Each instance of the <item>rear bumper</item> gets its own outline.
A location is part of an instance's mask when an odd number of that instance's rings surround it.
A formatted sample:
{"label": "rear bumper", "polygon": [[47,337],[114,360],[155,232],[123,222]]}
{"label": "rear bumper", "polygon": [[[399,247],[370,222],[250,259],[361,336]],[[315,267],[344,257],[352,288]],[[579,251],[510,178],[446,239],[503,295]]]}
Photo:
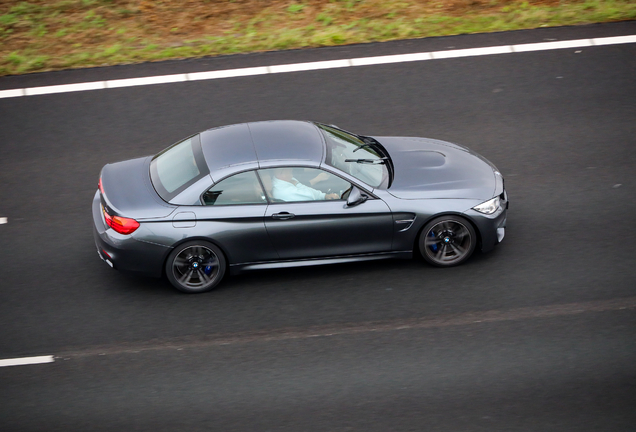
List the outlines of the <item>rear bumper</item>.
{"label": "rear bumper", "polygon": [[100,194],[98,190],[94,197],[92,205],[93,221],[93,234],[98,253],[101,259],[110,266],[122,272],[154,277],[161,277],[166,256],[170,251],[169,247],[158,245],[137,240],[131,235],[123,235],[118,233],[106,226],[101,207]]}

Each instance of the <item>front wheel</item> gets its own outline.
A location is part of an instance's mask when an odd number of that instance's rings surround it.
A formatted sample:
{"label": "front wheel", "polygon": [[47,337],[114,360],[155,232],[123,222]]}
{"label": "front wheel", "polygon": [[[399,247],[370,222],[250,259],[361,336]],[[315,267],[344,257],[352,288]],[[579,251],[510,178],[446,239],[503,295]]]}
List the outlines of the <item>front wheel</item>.
{"label": "front wheel", "polygon": [[477,237],[474,229],[470,223],[465,219],[461,217],[452,215],[438,217],[432,220],[425,226],[420,235],[419,242],[419,249],[424,259],[429,263],[438,267],[447,267],[459,265],[470,257],[476,246]]}
{"label": "front wheel", "polygon": [[221,250],[213,244],[203,241],[191,241],[180,245],[171,252],[167,260],[165,269],[167,277],[173,286],[182,292],[191,293],[197,293],[209,291],[216,287],[221,281],[224,275],[226,266],[226,260]]}

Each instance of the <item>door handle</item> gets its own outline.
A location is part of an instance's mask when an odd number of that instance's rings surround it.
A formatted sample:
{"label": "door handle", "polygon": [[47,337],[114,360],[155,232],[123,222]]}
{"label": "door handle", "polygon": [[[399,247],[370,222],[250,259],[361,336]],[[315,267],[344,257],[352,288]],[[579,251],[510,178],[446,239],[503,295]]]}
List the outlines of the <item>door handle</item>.
{"label": "door handle", "polygon": [[272,214],[272,218],[274,219],[281,220],[286,220],[291,219],[295,217],[295,214],[287,212],[282,212],[278,213]]}

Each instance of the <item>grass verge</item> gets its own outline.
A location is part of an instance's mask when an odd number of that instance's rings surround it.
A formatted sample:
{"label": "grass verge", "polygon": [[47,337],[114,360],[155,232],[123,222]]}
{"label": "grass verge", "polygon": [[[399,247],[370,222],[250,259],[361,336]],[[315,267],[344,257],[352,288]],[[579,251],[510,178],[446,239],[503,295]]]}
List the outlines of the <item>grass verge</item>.
{"label": "grass verge", "polygon": [[636,3],[632,0],[304,0],[48,0],[15,1],[0,0],[0,75],[170,59],[272,50],[339,45],[354,43],[470,33],[477,33],[636,19]]}

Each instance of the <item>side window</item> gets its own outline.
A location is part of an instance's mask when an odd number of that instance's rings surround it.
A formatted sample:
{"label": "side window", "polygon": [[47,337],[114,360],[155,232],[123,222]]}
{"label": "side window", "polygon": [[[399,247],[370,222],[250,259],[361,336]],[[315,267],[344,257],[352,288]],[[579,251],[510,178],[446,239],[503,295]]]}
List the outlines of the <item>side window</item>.
{"label": "side window", "polygon": [[323,170],[314,168],[292,167],[282,167],[278,168],[259,170],[259,175],[266,189],[267,194],[272,202],[290,202],[344,199],[343,195],[351,188],[351,184],[337,176]]}
{"label": "side window", "polygon": [[203,194],[203,200],[206,205],[229,205],[252,204],[266,204],[267,201],[260,183],[254,171],[249,171],[226,178],[210,188],[207,192]]}

